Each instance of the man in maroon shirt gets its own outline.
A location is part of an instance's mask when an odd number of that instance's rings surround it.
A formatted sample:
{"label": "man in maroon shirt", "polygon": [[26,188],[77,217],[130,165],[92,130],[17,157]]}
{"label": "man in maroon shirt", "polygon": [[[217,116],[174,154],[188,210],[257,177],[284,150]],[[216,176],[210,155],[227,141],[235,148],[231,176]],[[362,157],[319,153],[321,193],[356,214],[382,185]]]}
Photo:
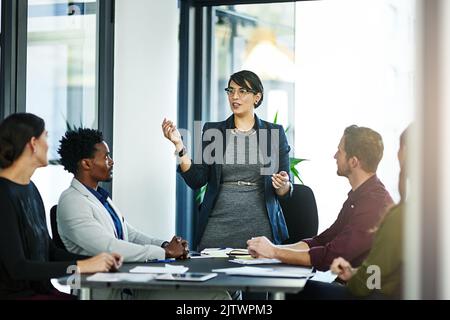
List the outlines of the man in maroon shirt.
{"label": "man in maroon shirt", "polygon": [[332,226],[319,235],[310,239],[306,239],[291,245],[274,245],[265,237],[256,237],[247,241],[249,252],[255,258],[275,258],[280,260],[284,263],[307,266],[313,266],[317,269],[323,271],[328,270],[334,258],[343,257],[354,266],[359,266],[369,252],[372,244],[374,233],[369,231],[375,227],[381,216],[393,202],[388,192],[376,175],[376,169],[383,155],[383,144],[381,136],[372,129],[353,125],[345,129],[344,134],[339,143],[338,150],[334,156],[337,164],[337,175],[347,177],[352,188],[336,220]]}

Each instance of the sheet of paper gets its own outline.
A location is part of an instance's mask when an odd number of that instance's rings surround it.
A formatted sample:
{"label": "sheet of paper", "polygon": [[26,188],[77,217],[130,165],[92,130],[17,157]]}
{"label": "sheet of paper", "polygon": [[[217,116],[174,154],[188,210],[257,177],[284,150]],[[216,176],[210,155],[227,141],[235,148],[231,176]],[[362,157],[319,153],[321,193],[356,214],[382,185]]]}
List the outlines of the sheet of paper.
{"label": "sheet of paper", "polygon": [[281,261],[277,259],[259,258],[260,259],[249,258],[245,258],[243,259],[242,258],[238,259],[230,260],[230,262],[247,265],[267,264],[276,264],[281,263]]}
{"label": "sheet of paper", "polygon": [[274,267],[270,268],[252,267],[245,266],[243,267],[232,268],[216,269],[212,270],[212,272],[221,272],[230,275],[258,276],[267,277],[276,277],[299,278],[303,278],[312,276],[312,268],[296,267]]}
{"label": "sheet of paper", "polygon": [[141,274],[121,273],[97,273],[89,277],[87,277],[87,281],[104,282],[116,282],[120,281],[137,282],[146,282],[151,280],[155,278],[155,274]]}
{"label": "sheet of paper", "polygon": [[203,255],[207,255],[214,258],[227,258],[229,257],[228,254],[234,248],[206,248],[200,252]]}
{"label": "sheet of paper", "polygon": [[309,280],[311,280],[323,282],[328,283],[332,283],[337,277],[337,275],[332,273],[330,270],[325,272],[320,271],[316,271],[315,275]]}
{"label": "sheet of paper", "polygon": [[160,267],[140,266],[135,267],[129,271],[132,273],[148,273],[152,274],[171,273],[184,273],[190,268],[178,265],[174,265],[166,264],[165,267]]}

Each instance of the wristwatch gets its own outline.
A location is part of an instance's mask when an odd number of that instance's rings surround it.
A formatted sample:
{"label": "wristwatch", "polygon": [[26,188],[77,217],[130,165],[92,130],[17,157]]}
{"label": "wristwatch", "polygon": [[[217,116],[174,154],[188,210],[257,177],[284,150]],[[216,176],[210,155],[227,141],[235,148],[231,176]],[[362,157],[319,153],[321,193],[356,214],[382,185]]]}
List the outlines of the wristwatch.
{"label": "wristwatch", "polygon": [[178,151],[180,152],[175,151],[174,155],[180,157],[180,158],[184,156],[187,152],[186,148],[184,147],[183,146],[182,150]]}

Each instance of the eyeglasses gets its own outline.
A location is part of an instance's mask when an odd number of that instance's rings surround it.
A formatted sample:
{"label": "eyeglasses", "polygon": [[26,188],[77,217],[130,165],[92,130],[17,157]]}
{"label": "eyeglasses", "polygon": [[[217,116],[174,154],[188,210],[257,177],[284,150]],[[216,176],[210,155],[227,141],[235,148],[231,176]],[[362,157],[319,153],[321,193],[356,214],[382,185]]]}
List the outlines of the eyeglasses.
{"label": "eyeglasses", "polygon": [[239,97],[241,97],[245,96],[249,93],[257,94],[256,93],[256,91],[254,90],[242,88],[237,89],[235,88],[229,87],[224,89],[228,96],[234,96],[235,92],[237,92]]}

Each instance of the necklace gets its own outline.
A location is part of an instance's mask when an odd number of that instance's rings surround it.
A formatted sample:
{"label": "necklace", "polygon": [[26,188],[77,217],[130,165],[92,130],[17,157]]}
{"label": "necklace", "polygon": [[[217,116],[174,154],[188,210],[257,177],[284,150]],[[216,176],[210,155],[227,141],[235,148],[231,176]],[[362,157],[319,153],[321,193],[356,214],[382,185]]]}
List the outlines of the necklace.
{"label": "necklace", "polygon": [[236,127],[235,130],[242,133],[247,133],[251,131],[252,129],[253,131],[253,127],[247,130],[243,130]]}
{"label": "necklace", "polygon": [[236,135],[239,134],[248,136],[251,135],[252,135],[257,132],[256,131],[254,128],[251,128],[247,130],[242,130],[237,128],[233,128],[235,129],[232,129],[232,133]]}

